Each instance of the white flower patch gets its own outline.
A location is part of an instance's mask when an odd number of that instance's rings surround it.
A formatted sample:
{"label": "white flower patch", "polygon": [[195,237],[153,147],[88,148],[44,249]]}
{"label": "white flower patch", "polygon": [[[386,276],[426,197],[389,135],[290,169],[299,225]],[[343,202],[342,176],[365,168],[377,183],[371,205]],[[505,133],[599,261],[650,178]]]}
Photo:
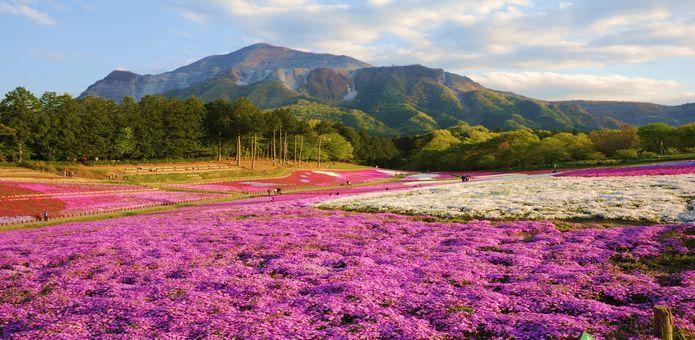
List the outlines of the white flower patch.
{"label": "white flower patch", "polygon": [[463,217],[489,219],[529,219],[533,220],[591,218],[632,221],[647,221],[661,223],[695,223],[695,174],[668,176],[610,177],[595,177],[591,178],[573,177],[531,176],[509,178],[500,178],[493,180],[453,184],[394,192],[366,194],[325,201],[317,205],[323,208],[396,212],[412,214],[423,214],[446,217]]}
{"label": "white flower patch", "polygon": [[335,172],[329,171],[320,171],[316,170],[318,171],[313,171],[313,173],[327,175],[327,176],[336,177],[341,177],[343,176]]}

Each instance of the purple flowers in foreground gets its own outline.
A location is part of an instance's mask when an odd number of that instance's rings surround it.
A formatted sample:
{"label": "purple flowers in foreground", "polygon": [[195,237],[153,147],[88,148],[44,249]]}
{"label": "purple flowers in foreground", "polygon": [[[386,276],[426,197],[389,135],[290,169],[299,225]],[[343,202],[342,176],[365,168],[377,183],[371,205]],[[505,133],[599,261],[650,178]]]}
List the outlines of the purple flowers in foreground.
{"label": "purple flowers in foreground", "polygon": [[495,225],[485,221],[462,223],[438,223],[392,214],[363,214],[318,210],[306,206],[315,198],[271,203],[229,203],[187,208],[163,213],[0,234],[0,337],[86,337],[90,336],[171,337],[391,337],[426,338],[447,336],[536,338],[578,337],[582,331],[620,338],[649,333],[652,305],[665,304],[673,309],[677,324],[683,331],[695,332],[695,272],[692,267],[693,227],[672,225],[560,231],[549,222],[512,222]]}

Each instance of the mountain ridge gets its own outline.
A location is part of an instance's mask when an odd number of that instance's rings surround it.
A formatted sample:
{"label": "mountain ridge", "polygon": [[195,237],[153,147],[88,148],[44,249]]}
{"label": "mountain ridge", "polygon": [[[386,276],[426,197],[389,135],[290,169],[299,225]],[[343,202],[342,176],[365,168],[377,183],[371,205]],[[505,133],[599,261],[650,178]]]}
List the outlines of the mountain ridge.
{"label": "mountain ridge", "polygon": [[[677,126],[695,119],[695,103],[672,106],[644,102],[598,101],[581,100],[549,101],[535,99],[518,94],[490,89],[465,76],[417,64],[401,66],[374,66],[349,56],[299,51],[263,43],[258,43],[227,54],[210,56],[168,72],[155,75],[141,75],[128,71],[116,70],[89,87],[80,97],[92,95],[120,101],[125,95],[139,99],[147,95],[158,94],[182,98],[196,96],[208,101],[220,98],[232,99],[244,95],[264,109],[291,105],[300,101],[308,101],[320,104],[312,108],[312,117],[323,116],[364,122],[364,113],[384,124],[379,131],[393,131],[397,134],[416,134],[453,126],[463,122],[483,125],[489,128],[505,130],[523,128],[561,130],[590,130],[608,127],[613,128],[624,124],[639,125],[662,121]],[[319,115],[321,105],[336,107]],[[357,120],[354,112],[361,112]]]}

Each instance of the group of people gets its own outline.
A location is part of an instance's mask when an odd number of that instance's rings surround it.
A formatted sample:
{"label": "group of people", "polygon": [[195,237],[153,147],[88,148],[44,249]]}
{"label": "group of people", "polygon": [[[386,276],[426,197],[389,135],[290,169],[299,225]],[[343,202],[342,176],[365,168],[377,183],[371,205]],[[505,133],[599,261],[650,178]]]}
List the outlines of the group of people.
{"label": "group of people", "polygon": [[282,191],[282,190],[279,186],[278,188],[272,189],[273,190],[269,189],[267,191],[268,196],[276,195],[280,195]]}
{"label": "group of people", "polygon": [[471,176],[469,175],[464,175],[466,174],[462,175],[461,174],[461,178],[462,182],[469,182],[471,178]]}
{"label": "group of people", "polygon": [[36,216],[36,220],[39,221],[48,221],[49,216],[48,211],[44,211],[43,214],[39,213]]}

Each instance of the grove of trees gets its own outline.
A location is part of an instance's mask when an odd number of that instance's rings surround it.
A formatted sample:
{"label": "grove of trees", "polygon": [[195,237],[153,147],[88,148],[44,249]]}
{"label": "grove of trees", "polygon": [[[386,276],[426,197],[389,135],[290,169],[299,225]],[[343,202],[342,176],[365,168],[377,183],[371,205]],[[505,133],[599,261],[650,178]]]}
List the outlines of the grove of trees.
{"label": "grove of trees", "polygon": [[300,120],[289,109],[259,110],[249,99],[242,97],[234,101],[218,100],[206,104],[198,98],[180,99],[149,95],[138,102],[126,97],[120,104],[96,97],[74,98],[69,95],[46,92],[40,98],[21,87],[6,94],[0,105],[0,160],[21,162],[29,160],[67,161],[126,160],[231,159],[239,164],[244,159],[250,160],[253,169],[258,158],[268,159],[279,165],[294,162],[349,161],[364,164],[424,170],[462,170],[519,167],[552,166],[561,162],[582,161],[600,161],[607,159],[655,158],[661,155],[695,152],[695,123],[674,127],[660,122],[640,127],[624,126],[619,129],[606,129],[589,132],[569,132],[537,130],[490,131],[484,127],[464,124],[422,135],[393,138],[375,136],[334,121],[312,119]]}
{"label": "grove of trees", "polygon": [[389,139],[358,132],[340,123],[316,120],[300,121],[288,110],[281,109],[261,111],[249,99],[241,97],[233,102],[222,100],[206,103],[194,97],[184,100],[159,96],[148,96],[137,102],[132,98],[125,98],[120,104],[96,97],[73,98],[69,95],[46,92],[40,98],[21,87],[6,94],[0,105],[0,161],[50,160],[57,161],[134,160],[221,159],[233,159],[238,163],[242,158],[251,159],[253,168],[256,159],[265,158],[281,164],[296,161],[347,161],[383,165],[398,153]]}
{"label": "grove of trees", "polygon": [[695,122],[677,127],[662,123],[655,123],[637,128],[626,125],[619,129],[605,129],[588,132],[565,132],[538,130],[516,130],[504,132],[494,132],[480,126],[459,125],[447,130],[438,130],[426,135],[395,138],[395,143],[400,152],[399,157],[392,162],[393,166],[424,170],[462,170],[522,167],[552,166],[562,162],[583,161],[603,161],[607,159],[627,160],[641,158],[656,158],[663,155],[685,153],[695,153]]}

